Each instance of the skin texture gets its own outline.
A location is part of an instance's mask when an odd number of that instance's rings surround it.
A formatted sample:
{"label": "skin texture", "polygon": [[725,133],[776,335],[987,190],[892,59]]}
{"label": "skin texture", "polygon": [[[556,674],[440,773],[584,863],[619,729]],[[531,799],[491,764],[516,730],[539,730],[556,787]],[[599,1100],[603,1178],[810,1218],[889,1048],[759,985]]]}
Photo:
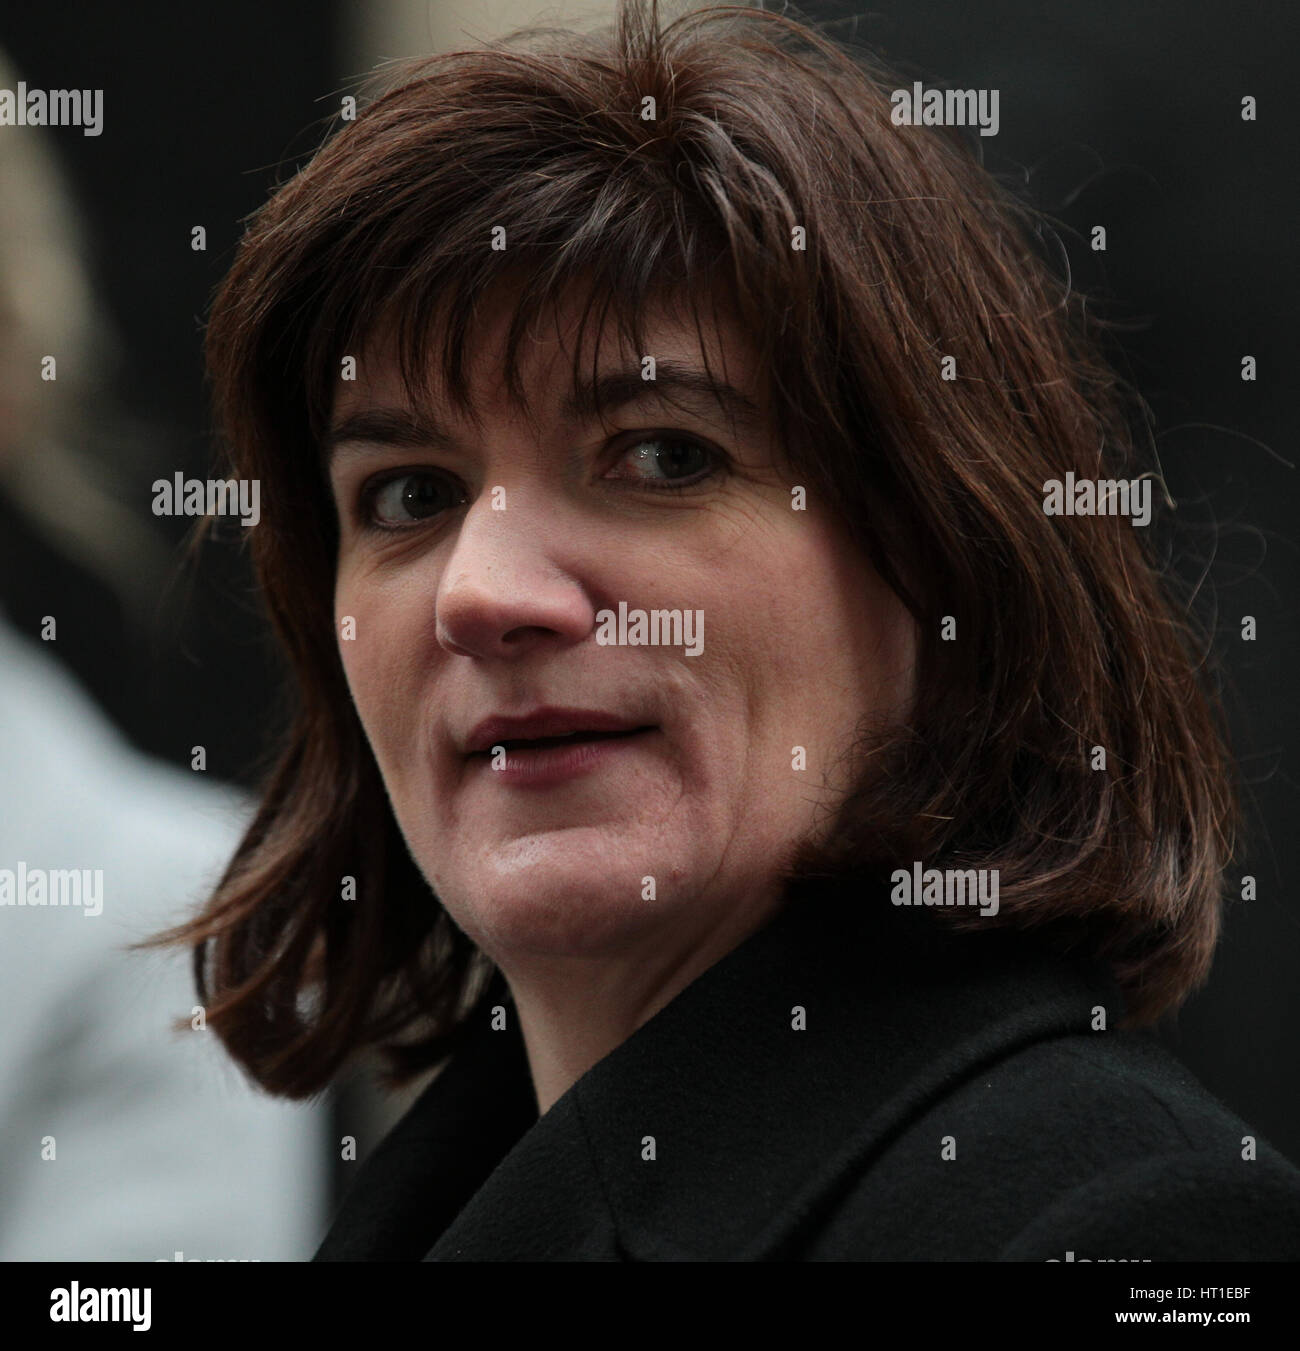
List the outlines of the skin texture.
{"label": "skin texture", "polygon": [[[915,638],[911,619],[818,501],[796,511],[747,344],[725,317],[702,331],[713,372],[748,395],[760,414],[752,427],[730,420],[710,398],[668,398],[659,382],[645,382],[636,400],[597,419],[564,420],[577,310],[565,304],[530,333],[521,358],[529,411],[513,406],[499,379],[508,310],[502,297],[485,307],[469,363],[475,418],[463,420],[446,404],[436,414],[450,444],[388,445],[368,433],[339,443],[329,471],[341,532],[335,612],[356,619],[356,638],[339,644],[351,692],[411,853],[452,918],[501,968],[514,995],[542,1113],[583,1073],[772,915],[779,904],[778,870],[797,842],[822,829],[852,770],[846,756],[865,720],[901,717],[910,694]],[[605,710],[657,727],[580,774],[544,788],[509,784],[461,750],[472,727],[490,715],[525,715],[545,704]],[[703,610],[705,648],[599,645],[597,611],[628,607]],[[410,409],[386,335],[380,330],[360,358],[356,381],[338,383],[333,424],[374,409]],[[664,305],[651,314],[646,340],[662,371],[674,361],[704,368],[696,325]],[[392,529],[367,523],[366,486],[399,469],[415,475],[371,500]],[[642,367],[612,336],[599,348],[600,371]],[[438,512],[413,517],[400,496],[412,486],[434,492]],[[646,443],[646,433],[673,433],[668,452]],[[806,769],[792,769],[793,747],[806,748]],[[653,485],[698,479],[680,492]]]}

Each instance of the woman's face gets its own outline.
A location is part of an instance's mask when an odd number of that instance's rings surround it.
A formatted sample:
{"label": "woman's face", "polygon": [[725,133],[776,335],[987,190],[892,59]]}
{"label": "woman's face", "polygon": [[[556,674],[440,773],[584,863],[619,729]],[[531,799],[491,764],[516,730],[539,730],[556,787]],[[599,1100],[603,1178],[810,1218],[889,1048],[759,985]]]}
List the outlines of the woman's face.
{"label": "woman's face", "polygon": [[[914,631],[902,605],[851,548],[823,502],[809,496],[803,510],[782,467],[762,386],[740,334],[728,327],[704,330],[714,374],[737,392],[729,414],[691,384],[705,373],[695,324],[660,309],[649,324],[647,354],[601,350],[599,375],[631,376],[604,424],[582,406],[568,406],[574,309],[526,340],[521,362],[534,420],[510,403],[498,379],[508,311],[496,306],[483,315],[482,342],[468,357],[476,421],[460,419],[445,405],[435,427],[419,423],[382,336],[335,397],[330,475],[341,528],[335,607],[346,677],[401,828],[418,865],[458,925],[507,972],[530,957],[642,956],[669,965],[703,946],[753,931],[778,899],[777,872],[795,845],[817,830],[848,784],[845,756],[864,717],[898,717],[910,692]],[[654,643],[633,641],[636,612],[681,611],[685,624]],[[548,723],[483,726],[560,709]],[[531,740],[579,732],[567,745],[527,749]]]}

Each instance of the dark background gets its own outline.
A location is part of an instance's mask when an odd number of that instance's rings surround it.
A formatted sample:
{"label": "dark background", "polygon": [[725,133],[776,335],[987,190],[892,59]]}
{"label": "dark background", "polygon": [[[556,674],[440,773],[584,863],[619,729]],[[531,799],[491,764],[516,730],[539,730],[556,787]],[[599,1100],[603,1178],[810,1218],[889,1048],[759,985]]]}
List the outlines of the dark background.
{"label": "dark background", "polygon": [[[1252,830],[1234,871],[1257,877],[1258,899],[1231,907],[1211,982],[1161,1033],[1206,1084],[1284,1152],[1300,1161],[1300,1035],[1296,748],[1297,591],[1295,377],[1297,102],[1285,53],[1298,51],[1296,15],[1285,3],[1065,3],[887,0],[866,11],[844,4],[806,4],[803,12],[871,45],[909,79],[1000,91],[1000,134],[981,140],[988,168],[1054,217],[1076,279],[1108,316],[1128,320],[1119,365],[1152,405],[1165,474],[1185,527],[1184,575],[1211,564],[1200,598],[1215,624]],[[177,573],[159,577],[150,625],[133,624],[105,585],[59,557],[9,509],[0,505],[0,601],[21,630],[36,635],[42,614],[60,616],[58,651],[137,746],[186,766],[192,744],[207,746],[209,773],[252,785],[275,701],[275,666],[243,560],[231,545],[210,546],[196,575],[179,577],[185,519],[151,517],[149,482],[176,472],[206,478],[211,461],[199,346],[209,295],[230,263],[243,217],[312,153],[357,65],[336,39],[336,5],[315,0],[231,0],[214,7],[141,0],[128,6],[87,3],[11,7],[0,21],[0,39],[29,86],[103,88],[105,131],[96,139],[68,127],[50,133],[88,218],[94,278],[122,339],[116,397],[143,431],[122,496],[176,548]],[[1095,223],[1107,226],[1108,252],[1090,254],[1086,234]],[[190,228],[207,226],[208,251],[191,252]],[[1258,641],[1240,641],[1243,614],[1257,616]],[[1258,358],[1257,382],[1239,379],[1242,355]],[[1257,98],[1258,121],[1241,121],[1241,98]]]}

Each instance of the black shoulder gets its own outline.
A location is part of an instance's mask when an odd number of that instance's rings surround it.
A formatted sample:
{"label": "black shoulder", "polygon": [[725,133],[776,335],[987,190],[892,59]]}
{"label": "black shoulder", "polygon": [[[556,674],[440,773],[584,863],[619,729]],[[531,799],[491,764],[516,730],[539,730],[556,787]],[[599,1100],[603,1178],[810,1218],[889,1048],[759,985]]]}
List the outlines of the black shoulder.
{"label": "black shoulder", "polygon": [[844,1169],[820,1210],[825,1218],[805,1252],[813,1260],[1292,1260],[1300,1256],[1300,1172],[1221,1103],[1147,1033],[1098,1032],[1038,1040],[955,1078],[916,1110],[892,1136]]}
{"label": "black shoulder", "polygon": [[1152,1157],[1103,1174],[1057,1198],[996,1255],[1002,1260],[1115,1262],[1300,1260],[1300,1172],[1271,1151],[1259,1157],[1232,1159],[1200,1149]]}

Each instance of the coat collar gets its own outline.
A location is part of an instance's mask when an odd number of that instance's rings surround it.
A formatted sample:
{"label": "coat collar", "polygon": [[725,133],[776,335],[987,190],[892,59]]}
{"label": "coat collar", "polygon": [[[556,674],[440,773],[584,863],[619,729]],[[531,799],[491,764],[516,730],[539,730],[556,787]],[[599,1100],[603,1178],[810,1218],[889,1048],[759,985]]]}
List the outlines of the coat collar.
{"label": "coat collar", "polygon": [[[539,1120],[515,1010],[499,974],[474,1012],[466,1043],[362,1169],[317,1258],[378,1257],[478,1260],[612,1259],[747,1260],[782,1257],[818,1226],[845,1186],[901,1128],[956,1084],[1022,1045],[1089,1028],[1094,1007],[1103,1005],[1112,1026],[1123,1010],[1114,982],[1097,967],[1066,962],[1007,930],[958,933],[924,909],[894,909],[884,888],[801,892],[770,922],[702,975],[583,1076]],[[507,1007],[507,1030],[490,1030],[491,1005]]]}

